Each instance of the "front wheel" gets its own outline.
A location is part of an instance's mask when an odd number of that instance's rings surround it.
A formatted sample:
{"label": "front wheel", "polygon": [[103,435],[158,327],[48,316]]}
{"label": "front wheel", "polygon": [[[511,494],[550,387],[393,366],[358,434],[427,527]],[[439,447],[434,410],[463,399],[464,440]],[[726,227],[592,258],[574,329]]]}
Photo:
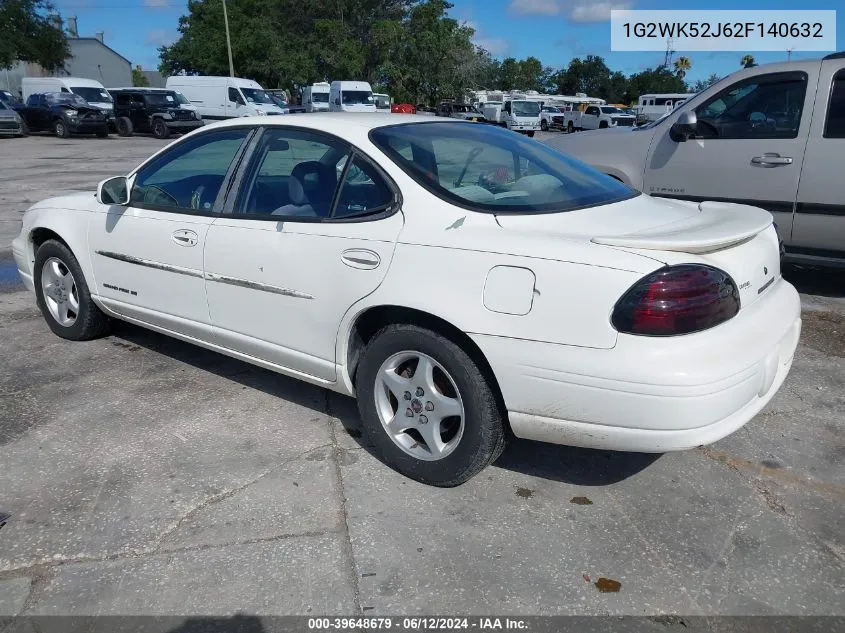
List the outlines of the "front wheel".
{"label": "front wheel", "polygon": [[572,121],[569,121],[567,125],[567,133],[573,133],[574,131],[574,126]]}
{"label": "front wheel", "polygon": [[545,120],[541,120],[541,130],[545,132],[549,130],[549,126],[547,121],[544,119]]}
{"label": "front wheel", "polygon": [[535,134],[535,131],[531,130],[533,131],[530,131],[526,132],[526,134],[529,138],[533,138]]}
{"label": "front wheel", "polygon": [[396,324],[386,327],[375,336],[365,349],[357,373],[358,406],[363,425],[377,452],[385,463],[406,476],[426,484],[443,487],[457,486],[467,481],[495,460],[504,450],[506,437],[504,413],[492,386],[473,359],[456,343],[433,331],[413,325]]}
{"label": "front wheel", "polygon": [[35,258],[34,275],[37,303],[50,329],[60,337],[76,341],[89,340],[104,335],[108,330],[110,323],[109,319],[92,300],[84,275],[74,255],[63,243],[53,240],[48,240],[39,247]]}
{"label": "front wheel", "polygon": [[131,120],[127,117],[122,116],[117,118],[115,124],[116,130],[119,136],[124,137],[128,137],[133,135],[133,126]]}
{"label": "front wheel", "polygon": [[166,124],[164,120],[160,119],[156,119],[153,124],[153,134],[156,138],[161,139],[165,139],[169,138],[170,134],[170,128]]}
{"label": "front wheel", "polygon": [[62,138],[70,138],[70,130],[66,123],[61,119],[57,119],[54,123],[54,132],[57,137]]}

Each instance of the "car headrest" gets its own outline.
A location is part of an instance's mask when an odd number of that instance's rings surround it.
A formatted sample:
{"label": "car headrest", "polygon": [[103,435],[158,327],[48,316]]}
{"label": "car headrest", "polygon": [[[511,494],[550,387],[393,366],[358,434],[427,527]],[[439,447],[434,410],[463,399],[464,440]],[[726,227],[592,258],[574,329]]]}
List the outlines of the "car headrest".
{"label": "car headrest", "polygon": [[289,196],[291,204],[298,205],[305,205],[309,202],[305,191],[303,182],[298,178],[292,174],[289,180]]}

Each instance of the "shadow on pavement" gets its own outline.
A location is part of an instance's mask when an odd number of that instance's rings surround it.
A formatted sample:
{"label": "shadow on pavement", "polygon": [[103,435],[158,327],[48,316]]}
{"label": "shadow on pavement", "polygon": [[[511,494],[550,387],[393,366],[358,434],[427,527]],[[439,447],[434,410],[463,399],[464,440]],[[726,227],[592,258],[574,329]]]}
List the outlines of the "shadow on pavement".
{"label": "shadow on pavement", "polygon": [[169,633],[265,633],[265,629],[259,617],[253,616],[247,616],[238,614],[230,618],[220,617],[200,617],[188,618],[178,627],[168,630]]}
{"label": "shadow on pavement", "polygon": [[[112,336],[154,351],[248,387],[334,417],[340,421],[348,435],[367,452],[374,454],[372,447],[364,435],[355,400],[214,352],[128,323],[115,321]],[[548,444],[515,438],[511,438],[508,448],[495,464],[497,467],[550,480],[584,486],[602,486],[619,482],[643,470],[659,458],[660,454],[627,453],[586,449]]]}
{"label": "shadow on pavement", "polygon": [[782,270],[783,277],[795,286],[799,293],[832,298],[845,298],[845,270],[791,265],[785,265]]}

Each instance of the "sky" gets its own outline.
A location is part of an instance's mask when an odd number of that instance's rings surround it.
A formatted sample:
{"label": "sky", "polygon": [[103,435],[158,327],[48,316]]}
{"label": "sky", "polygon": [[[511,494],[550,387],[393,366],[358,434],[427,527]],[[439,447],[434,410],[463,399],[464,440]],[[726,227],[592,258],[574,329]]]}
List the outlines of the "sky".
{"label": "sky", "polygon": [[[705,3],[680,0],[451,0],[454,5],[450,12],[452,17],[475,28],[475,42],[499,58],[536,56],[547,66],[565,67],[572,58],[591,54],[603,56],[611,69],[630,74],[661,64],[664,56],[662,52],[611,52],[609,18],[611,9],[725,9],[794,10],[797,4],[791,0],[709,0]],[[187,11],[184,0],[55,0],[55,4],[65,19],[76,14],[80,36],[92,36],[98,31],[104,31],[106,43],[132,62],[146,69],[156,69],[158,65],[157,47],[177,39],[178,18]],[[687,80],[693,82],[715,73],[722,76],[739,69],[742,52],[693,52],[676,51],[675,56],[685,54],[692,60],[692,70],[687,73]],[[841,0],[810,0],[803,9],[842,9]],[[749,52],[761,63],[786,60],[787,52]],[[845,50],[845,10],[840,10],[837,14],[838,49]],[[826,54],[818,52],[792,52],[792,58],[817,57]]]}

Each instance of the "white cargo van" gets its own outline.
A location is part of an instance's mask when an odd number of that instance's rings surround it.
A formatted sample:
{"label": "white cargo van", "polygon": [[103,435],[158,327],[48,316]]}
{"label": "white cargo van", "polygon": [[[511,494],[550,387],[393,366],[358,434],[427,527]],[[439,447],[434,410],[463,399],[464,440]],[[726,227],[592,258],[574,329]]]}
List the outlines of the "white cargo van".
{"label": "white cargo van", "polygon": [[330,88],[330,103],[329,107],[330,111],[339,112],[376,112],[376,106],[373,95],[371,86],[368,82],[354,81],[332,81]]}
{"label": "white cargo van", "polygon": [[489,101],[484,104],[483,113],[487,120],[514,131],[525,134],[530,137],[534,136],[535,132],[541,130],[540,119],[540,110],[541,106],[539,102],[528,100],[508,100],[503,103]]}
{"label": "white cargo van", "polygon": [[260,84],[252,80],[220,76],[172,76],[167,79],[166,85],[167,89],[181,92],[196,108],[203,119],[215,120],[258,115],[280,115],[284,113]]}
{"label": "white cargo van", "polygon": [[110,94],[102,84],[96,80],[76,77],[45,77],[41,78],[31,77],[23,77],[22,82],[22,96],[24,103],[31,94],[39,94],[59,92],[71,93],[79,95],[91,105],[99,108],[107,112],[109,119],[113,118],[113,100]]}
{"label": "white cargo van", "polygon": [[329,82],[318,82],[304,88],[302,94],[302,104],[305,108],[307,112],[329,111],[329,100],[331,88]]}

